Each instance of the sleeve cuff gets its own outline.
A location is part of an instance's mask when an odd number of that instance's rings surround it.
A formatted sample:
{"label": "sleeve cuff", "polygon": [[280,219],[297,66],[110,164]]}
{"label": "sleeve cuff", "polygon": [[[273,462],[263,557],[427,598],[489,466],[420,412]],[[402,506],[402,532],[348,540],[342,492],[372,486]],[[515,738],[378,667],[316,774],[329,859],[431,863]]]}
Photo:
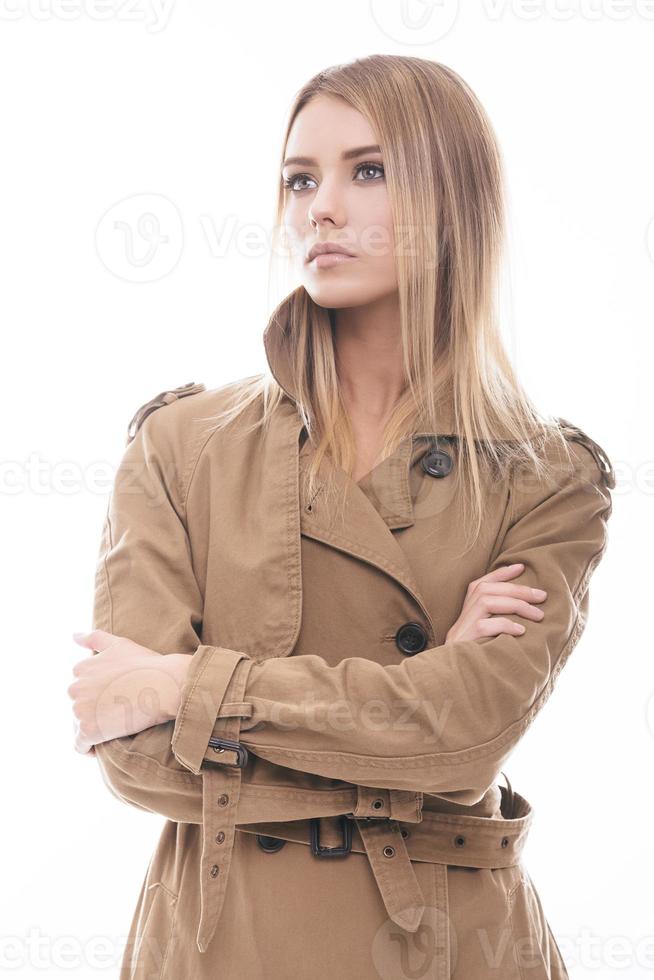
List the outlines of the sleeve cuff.
{"label": "sleeve cuff", "polygon": [[[218,715],[224,716],[227,710],[232,711],[232,716],[237,715],[246,707],[243,703],[225,701],[233,675],[241,661],[246,661],[249,667],[253,665],[247,654],[226,648],[206,645],[200,645],[192,657],[182,691],[180,706],[176,717],[171,744],[174,756],[180,764],[195,774],[199,774]],[[246,716],[250,710],[249,704],[243,712]]]}

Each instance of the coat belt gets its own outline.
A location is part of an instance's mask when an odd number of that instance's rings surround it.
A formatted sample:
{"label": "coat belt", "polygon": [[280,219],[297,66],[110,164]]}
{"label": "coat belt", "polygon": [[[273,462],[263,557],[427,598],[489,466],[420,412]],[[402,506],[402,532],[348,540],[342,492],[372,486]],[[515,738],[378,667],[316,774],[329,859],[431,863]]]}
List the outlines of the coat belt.
{"label": "coat belt", "polygon": [[[416,932],[422,922],[426,906],[412,863],[418,861],[433,863],[436,869],[437,930],[444,978],[449,978],[450,949],[447,865],[481,868],[503,868],[519,863],[533,815],[531,804],[511,788],[507,778],[507,787],[501,786],[501,818],[492,818],[469,815],[423,811],[415,806],[415,793],[358,788],[359,797],[356,803],[343,803],[342,791],[320,793],[322,806],[315,803],[315,793],[310,793],[315,818],[325,816],[324,843],[339,832],[329,825],[330,818],[342,813],[353,821],[351,850],[366,854],[390,919],[407,931]],[[203,770],[203,834],[201,864],[201,912],[196,943],[200,952],[205,952],[214,935],[224,902],[236,831],[267,835],[310,845],[310,819],[259,821],[236,825],[235,821],[241,789],[241,768],[228,765],[211,765]],[[388,793],[390,814],[382,817],[360,816],[366,809],[371,795],[378,799]],[[238,739],[240,718],[220,718],[220,738]],[[282,798],[287,789],[269,787],[268,791]],[[336,811],[330,798],[333,794],[339,797]]]}

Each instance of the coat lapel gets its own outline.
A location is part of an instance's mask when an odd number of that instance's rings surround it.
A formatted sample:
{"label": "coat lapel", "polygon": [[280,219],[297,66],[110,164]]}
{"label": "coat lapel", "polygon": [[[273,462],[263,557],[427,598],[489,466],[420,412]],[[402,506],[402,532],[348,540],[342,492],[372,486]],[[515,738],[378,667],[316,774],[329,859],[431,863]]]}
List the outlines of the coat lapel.
{"label": "coat lapel", "polygon": [[[312,497],[308,496],[304,479],[311,456],[308,440],[299,452],[300,533],[369,563],[393,578],[411,594],[420,607],[433,633],[433,626],[426,603],[421,594],[405,553],[387,522],[358,483],[353,480],[340,468],[323,459],[319,471],[320,484]],[[391,467],[399,466],[408,471],[412,441],[404,440],[397,454],[382,462],[366,479],[386,488],[389,477],[397,481],[397,474],[376,473],[386,462]],[[335,481],[336,503],[326,495],[324,484],[328,473]],[[400,523],[395,526],[408,526],[413,523],[412,512],[392,515]],[[340,495],[345,493],[345,502],[341,520]]]}

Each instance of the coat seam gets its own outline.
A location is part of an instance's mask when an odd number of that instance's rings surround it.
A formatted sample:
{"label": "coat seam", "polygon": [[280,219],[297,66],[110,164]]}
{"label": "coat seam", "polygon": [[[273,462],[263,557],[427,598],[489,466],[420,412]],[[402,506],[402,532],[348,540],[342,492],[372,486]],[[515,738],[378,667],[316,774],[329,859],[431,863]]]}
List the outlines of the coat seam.
{"label": "coat seam", "polygon": [[187,512],[188,498],[193,480],[195,476],[201,458],[208,444],[219,430],[215,429],[214,431],[210,432],[200,446],[194,459],[192,454],[185,469],[184,480],[181,487],[182,497],[180,504],[185,523],[187,522]]}
{"label": "coat seam", "polygon": [[[299,463],[298,440],[299,435],[295,421],[292,428],[294,434],[293,451],[288,453],[289,460],[286,491],[287,495],[286,506],[286,540],[288,595],[288,602],[292,606],[294,597],[293,589],[298,587],[291,583],[300,583],[300,596],[302,590],[301,559],[293,564],[293,543],[295,539],[293,532],[295,525],[294,519],[296,512],[296,507],[298,512],[297,523],[298,533],[300,530],[300,519],[299,515],[300,499],[299,493],[295,496],[293,491],[299,479]],[[287,636],[294,642],[297,638],[301,616],[301,601],[295,604],[295,612],[292,623],[292,629],[289,625]],[[284,647],[288,648],[288,639],[284,642]]]}

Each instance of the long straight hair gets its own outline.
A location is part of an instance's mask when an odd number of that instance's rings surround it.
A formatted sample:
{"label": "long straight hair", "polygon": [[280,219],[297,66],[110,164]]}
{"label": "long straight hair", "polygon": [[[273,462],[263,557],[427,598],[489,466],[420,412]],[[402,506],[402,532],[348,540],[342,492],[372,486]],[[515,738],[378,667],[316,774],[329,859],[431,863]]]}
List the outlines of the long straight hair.
{"label": "long straight hair", "polygon": [[[498,289],[505,238],[504,172],[496,137],[484,109],[467,83],[452,69],[434,61],[408,56],[376,54],[322,70],[301,87],[291,107],[280,156],[280,174],[291,127],[301,109],[320,94],[338,98],[367,117],[380,145],[393,220],[405,386],[384,428],[380,460],[391,454],[406,435],[420,431],[439,433],[439,405],[447,404],[457,433],[455,477],[469,546],[477,538],[484,516],[483,472],[489,465],[497,477],[516,464],[526,464],[537,478],[548,477],[551,467],[539,448],[552,433],[569,460],[567,443],[556,419],[540,414],[520,385],[503,344],[498,321]],[[356,461],[356,445],[340,393],[335,356],[334,311],[318,306],[302,286],[294,292],[287,338],[297,405],[315,447],[307,475],[310,496],[318,487],[318,470],[325,455],[351,475]],[[224,426],[262,394],[263,414],[253,425],[267,425],[285,392],[268,373],[235,388],[235,402],[216,418]],[[276,233],[283,224],[285,194],[281,178],[276,209]]]}

